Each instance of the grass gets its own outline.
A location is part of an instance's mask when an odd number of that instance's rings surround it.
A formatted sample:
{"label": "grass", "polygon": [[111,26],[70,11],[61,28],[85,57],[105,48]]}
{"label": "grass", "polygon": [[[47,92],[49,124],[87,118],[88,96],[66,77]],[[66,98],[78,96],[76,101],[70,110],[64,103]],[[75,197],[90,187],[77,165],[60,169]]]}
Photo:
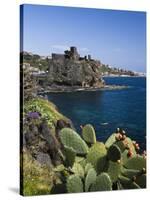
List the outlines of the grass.
{"label": "grass", "polygon": [[30,152],[24,152],[23,155],[23,195],[26,196],[35,195],[50,194],[51,189],[53,185],[53,179],[55,175],[51,169],[46,166],[42,166],[35,160],[32,157],[29,153]]}
{"label": "grass", "polygon": [[56,107],[53,103],[45,99],[40,98],[37,98],[33,99],[29,101],[25,102],[24,109],[24,114],[28,113],[29,112],[36,112],[34,111],[41,113],[42,117],[46,119],[47,119],[48,124],[50,128],[54,131],[55,125],[57,121],[57,120],[62,119],[66,121],[69,121],[69,119],[65,117],[65,116],[60,113],[59,112]]}

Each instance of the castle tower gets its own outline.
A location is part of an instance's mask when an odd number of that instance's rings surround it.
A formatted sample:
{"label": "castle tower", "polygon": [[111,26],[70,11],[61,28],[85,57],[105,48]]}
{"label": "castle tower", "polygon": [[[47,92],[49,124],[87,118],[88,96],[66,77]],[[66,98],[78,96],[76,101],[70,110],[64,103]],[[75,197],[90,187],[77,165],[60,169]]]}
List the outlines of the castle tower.
{"label": "castle tower", "polygon": [[71,48],[70,46],[71,58],[74,60],[79,60],[80,55],[78,53],[77,48],[72,46]]}
{"label": "castle tower", "polygon": [[88,55],[88,60],[91,60],[91,55]]}

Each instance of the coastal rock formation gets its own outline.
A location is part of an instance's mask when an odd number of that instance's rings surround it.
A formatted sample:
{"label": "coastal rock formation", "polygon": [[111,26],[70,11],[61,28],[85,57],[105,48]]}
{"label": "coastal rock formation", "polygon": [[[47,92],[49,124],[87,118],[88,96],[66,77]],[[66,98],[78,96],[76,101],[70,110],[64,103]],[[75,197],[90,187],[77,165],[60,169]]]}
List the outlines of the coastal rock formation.
{"label": "coastal rock formation", "polygon": [[[68,123],[68,125],[65,121],[61,120],[58,120],[58,121],[55,128],[57,133],[57,135],[54,135],[48,126],[47,122],[45,121],[39,121],[38,124],[36,119],[28,119],[28,121],[24,129],[24,148],[28,150],[34,159],[38,161],[41,165],[46,165],[50,167],[51,165],[61,163],[61,158],[59,152],[61,148],[61,147],[58,136],[58,132],[64,127],[72,127],[71,124]],[[59,122],[63,122],[63,126],[61,127],[59,126]]]}
{"label": "coastal rock formation", "polygon": [[[104,86],[104,82],[102,78],[100,78],[101,76],[100,65],[101,67],[101,62],[96,60],[91,59],[91,55],[86,56],[84,57],[80,57],[80,56],[76,48],[77,47],[71,47],[69,52],[68,50],[63,53],[65,54],[54,54],[53,52],[51,59],[49,59],[49,71],[47,77],[46,85],[53,86],[74,86],[86,88],[89,87],[95,87],[99,88]],[[45,85],[45,79],[42,81],[40,83],[44,83]]]}

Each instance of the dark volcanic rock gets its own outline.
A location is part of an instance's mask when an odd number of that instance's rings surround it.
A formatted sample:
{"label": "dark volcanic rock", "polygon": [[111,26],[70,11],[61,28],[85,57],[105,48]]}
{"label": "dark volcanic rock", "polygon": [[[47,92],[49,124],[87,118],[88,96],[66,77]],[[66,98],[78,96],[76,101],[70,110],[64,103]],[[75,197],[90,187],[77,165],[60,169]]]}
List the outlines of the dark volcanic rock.
{"label": "dark volcanic rock", "polygon": [[61,163],[61,158],[59,152],[61,148],[59,141],[55,135],[53,134],[48,126],[46,121],[39,121],[39,123],[36,122],[38,121],[31,119],[33,120],[28,121],[24,128],[24,145],[30,153],[39,163],[43,165],[44,164],[49,165],[49,166],[53,164],[55,165],[57,163]]}
{"label": "dark volcanic rock", "polygon": [[74,87],[84,88],[88,88],[91,87],[100,88],[104,86],[104,80],[100,77],[102,77],[101,66],[102,66],[101,62],[97,60],[91,59],[91,55],[80,57],[80,55],[78,52],[76,47],[70,47],[70,51],[68,50],[64,51],[64,54],[62,54],[52,53],[51,57],[49,60],[49,68],[48,72],[44,76],[42,75],[37,76],[38,81],[39,83],[38,92],[47,91],[58,91],[58,86],[61,86],[60,91],[68,91],[68,88],[65,87],[67,86],[71,88]]}
{"label": "dark volcanic rock", "polygon": [[45,153],[39,152],[36,158],[37,161],[42,165],[46,165],[51,166],[52,164],[52,163],[51,159],[49,155]]}
{"label": "dark volcanic rock", "polygon": [[100,67],[100,63],[97,61],[91,61],[81,60],[83,61],[69,60],[66,59],[62,61],[56,60],[50,60],[49,67],[49,73],[47,77],[47,83],[50,85],[56,84],[57,85],[61,85],[87,87],[101,87],[105,84],[104,83],[100,78],[101,76]]}

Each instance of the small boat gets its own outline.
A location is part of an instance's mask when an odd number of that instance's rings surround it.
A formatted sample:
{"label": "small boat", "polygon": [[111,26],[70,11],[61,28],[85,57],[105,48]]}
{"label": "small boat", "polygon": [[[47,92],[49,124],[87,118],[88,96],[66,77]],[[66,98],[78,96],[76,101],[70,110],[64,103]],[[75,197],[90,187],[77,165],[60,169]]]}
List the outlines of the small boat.
{"label": "small boat", "polygon": [[101,123],[101,125],[108,125],[108,123],[106,121],[105,123]]}

